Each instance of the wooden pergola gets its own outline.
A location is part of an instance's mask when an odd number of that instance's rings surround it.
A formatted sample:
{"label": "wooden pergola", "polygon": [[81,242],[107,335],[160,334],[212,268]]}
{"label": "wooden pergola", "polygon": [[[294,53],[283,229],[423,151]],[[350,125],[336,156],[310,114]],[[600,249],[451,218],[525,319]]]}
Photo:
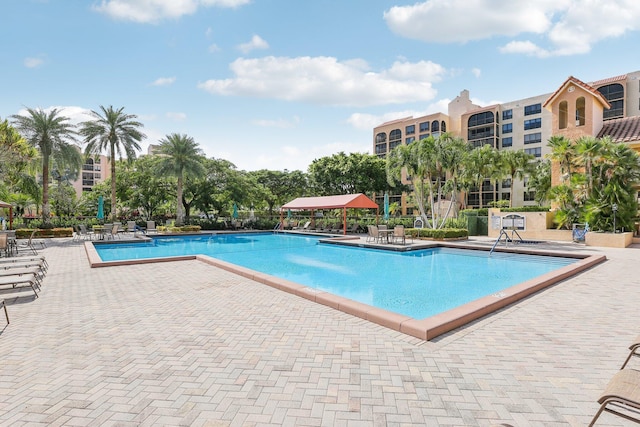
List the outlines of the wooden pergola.
{"label": "wooden pergola", "polygon": [[343,209],[343,234],[346,235],[347,225],[347,221],[346,212],[347,208],[376,209],[376,216],[378,216],[379,206],[372,200],[362,193],[357,194],[352,194],[314,197],[303,197],[297,198],[287,203],[280,208],[280,223],[283,224],[284,217],[284,213],[289,210],[294,211],[311,211],[311,216],[313,219],[315,210],[326,209]]}

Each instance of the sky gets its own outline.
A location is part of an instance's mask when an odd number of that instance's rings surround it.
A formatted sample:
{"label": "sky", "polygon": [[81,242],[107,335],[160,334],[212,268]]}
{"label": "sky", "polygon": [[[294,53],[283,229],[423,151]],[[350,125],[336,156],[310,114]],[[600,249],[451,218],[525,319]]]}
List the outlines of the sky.
{"label": "sky", "polygon": [[477,105],[491,105],[552,92],[571,75],[588,82],[640,70],[640,3],[636,0],[127,0],[3,0],[2,9],[0,72],[0,120],[25,112],[25,108],[60,109],[76,124],[88,119],[87,112],[110,106],[138,116],[146,136],[140,153],[173,132],[193,137],[206,156],[229,160],[242,170],[306,170],[313,160],[341,152],[372,152],[373,128],[385,121],[446,111],[448,102],[466,89]]}

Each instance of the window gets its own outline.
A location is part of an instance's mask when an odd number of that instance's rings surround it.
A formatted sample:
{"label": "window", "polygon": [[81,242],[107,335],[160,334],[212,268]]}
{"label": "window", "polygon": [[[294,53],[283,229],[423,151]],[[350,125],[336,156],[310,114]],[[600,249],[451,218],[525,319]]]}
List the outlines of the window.
{"label": "window", "polygon": [[535,157],[541,157],[541,147],[536,147],[538,148],[532,148],[524,149],[524,152],[528,154],[532,155]]}
{"label": "window", "polygon": [[624,87],[619,83],[603,86],[597,89],[611,105],[611,109],[606,109],[603,113],[604,120],[623,117],[624,111]]}
{"label": "window", "polygon": [[408,135],[415,134],[415,125],[410,125],[405,127],[405,134]]}
{"label": "window", "polygon": [[101,174],[99,173],[95,173],[94,176],[95,179],[101,179]]}
{"label": "window", "polygon": [[375,138],[375,144],[382,143],[386,142],[386,133],[378,133]]}
{"label": "window", "polygon": [[539,103],[530,105],[524,107],[524,115],[527,116],[527,115],[540,114],[541,112],[541,103]]}
{"label": "window", "polygon": [[381,154],[385,154],[387,151],[387,144],[385,143],[381,143],[383,144],[376,144],[375,149],[375,154],[379,155]]}
{"label": "window", "polygon": [[568,102],[566,101],[561,101],[559,105],[559,129],[565,129],[567,128],[568,120]]}
{"label": "window", "polygon": [[489,145],[493,147],[495,147],[495,138],[491,137],[489,138],[477,139],[469,142],[472,148],[476,148],[481,147],[485,145]]}
{"label": "window", "polygon": [[524,144],[530,144],[543,142],[542,141],[541,133],[537,132],[539,133],[536,133],[524,135]]}
{"label": "window", "polygon": [[502,113],[502,120],[509,120],[513,118],[513,110],[511,109],[507,109],[509,110],[504,110]]}
{"label": "window", "polygon": [[392,150],[398,146],[401,145],[401,140],[398,140],[394,141],[390,141],[389,146],[389,150]]}
{"label": "window", "polygon": [[502,192],[504,193],[501,193],[501,200],[508,200],[506,201],[510,200],[510,193],[506,192]]}
{"label": "window", "polygon": [[425,132],[429,132],[430,128],[430,124],[429,121],[425,121],[427,122],[421,122],[419,125],[419,132],[423,133]]}
{"label": "window", "polygon": [[494,123],[494,116],[492,112],[488,111],[486,112],[478,113],[473,115],[469,117],[468,122],[468,128],[485,125],[490,123]]}
{"label": "window", "polygon": [[446,132],[446,125],[445,121],[442,121],[441,124],[441,132]]}
{"label": "window", "polygon": [[512,123],[502,124],[502,133],[504,134],[508,133],[512,133],[513,130],[512,127],[513,126]]}
{"label": "window", "polygon": [[494,127],[492,126],[488,126],[486,127],[477,128],[469,129],[468,132],[468,140],[470,141],[475,139],[491,137],[494,136]]}
{"label": "window", "polygon": [[511,179],[507,179],[502,181],[502,188],[511,188],[511,183],[512,185]]}
{"label": "window", "polygon": [[407,145],[413,143],[415,141],[415,137],[407,137],[405,141]]}
{"label": "window", "polygon": [[428,132],[427,134],[420,134],[419,136],[419,140],[422,140],[429,137],[429,136]]}
{"label": "window", "polygon": [[389,139],[390,141],[402,139],[401,131],[399,129],[395,129],[390,132]]}
{"label": "window", "polygon": [[511,147],[512,145],[512,137],[505,137],[507,138],[502,138],[502,147]]}
{"label": "window", "polygon": [[576,126],[584,126],[585,124],[585,98],[583,97],[579,97],[576,101]]}
{"label": "window", "polygon": [[433,121],[431,125],[431,131],[432,133],[437,132],[439,132],[439,122],[437,121]]}
{"label": "window", "polygon": [[535,201],[536,192],[534,191],[528,191],[524,193],[524,201]]}
{"label": "window", "polygon": [[541,128],[541,118],[537,118],[535,119],[525,120],[524,123],[524,130],[528,130],[532,129]]}

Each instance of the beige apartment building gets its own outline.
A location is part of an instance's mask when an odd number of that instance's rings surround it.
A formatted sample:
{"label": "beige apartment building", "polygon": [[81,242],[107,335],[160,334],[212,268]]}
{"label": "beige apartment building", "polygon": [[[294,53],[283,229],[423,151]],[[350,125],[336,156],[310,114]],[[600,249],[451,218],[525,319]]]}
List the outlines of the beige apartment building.
{"label": "beige apartment building", "polygon": [[80,176],[76,180],[71,182],[78,198],[80,198],[84,192],[92,191],[94,185],[104,181],[110,177],[109,157],[102,155],[95,157],[90,157],[86,158],[82,166]]}
{"label": "beige apartment building", "polygon": [[[491,106],[479,106],[472,103],[468,91],[464,90],[449,103],[447,114],[437,113],[415,118],[408,117],[384,123],[373,129],[373,152],[382,158],[398,144],[408,144],[431,135],[435,136],[447,131],[466,140],[474,147],[489,145],[500,150],[522,150],[542,160],[550,151],[546,141],[552,136],[560,134],[572,139],[587,135],[597,137],[610,136],[615,142],[625,142],[640,152],[640,70],[634,72],[589,83],[585,83],[574,77],[570,77],[553,92]],[[468,194],[467,207],[479,207],[481,198],[483,207],[492,201],[509,199],[512,184],[514,188],[513,207],[535,204],[535,193],[527,188],[527,179],[522,181],[512,182],[506,180],[494,185],[487,181],[478,189]],[[414,214],[403,195],[392,195],[389,200],[401,202],[403,215]]]}

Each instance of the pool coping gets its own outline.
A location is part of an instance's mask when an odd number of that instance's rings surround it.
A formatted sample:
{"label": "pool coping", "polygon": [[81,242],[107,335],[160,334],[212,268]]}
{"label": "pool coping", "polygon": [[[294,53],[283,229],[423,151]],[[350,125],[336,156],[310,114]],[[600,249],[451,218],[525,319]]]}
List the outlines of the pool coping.
{"label": "pool coping", "polygon": [[[423,340],[430,340],[497,311],[605,261],[607,256],[601,254],[593,255],[512,248],[496,248],[496,251],[535,255],[575,258],[576,262],[505,289],[497,293],[483,297],[436,315],[423,319],[417,319],[371,306],[343,297],[233,264],[204,255],[192,255],[119,261],[101,261],[92,241],[87,241],[84,246],[91,268],[189,260],[196,260],[222,269],[249,279],[298,296],[374,323]],[[445,247],[484,251],[489,249],[458,242],[454,244],[443,242],[429,242],[423,245],[414,246],[411,250],[439,247]],[[342,237],[322,239],[324,243],[341,244],[385,250],[379,246],[356,243],[354,238]],[[407,248],[399,249],[390,247],[391,250],[408,250]]]}

